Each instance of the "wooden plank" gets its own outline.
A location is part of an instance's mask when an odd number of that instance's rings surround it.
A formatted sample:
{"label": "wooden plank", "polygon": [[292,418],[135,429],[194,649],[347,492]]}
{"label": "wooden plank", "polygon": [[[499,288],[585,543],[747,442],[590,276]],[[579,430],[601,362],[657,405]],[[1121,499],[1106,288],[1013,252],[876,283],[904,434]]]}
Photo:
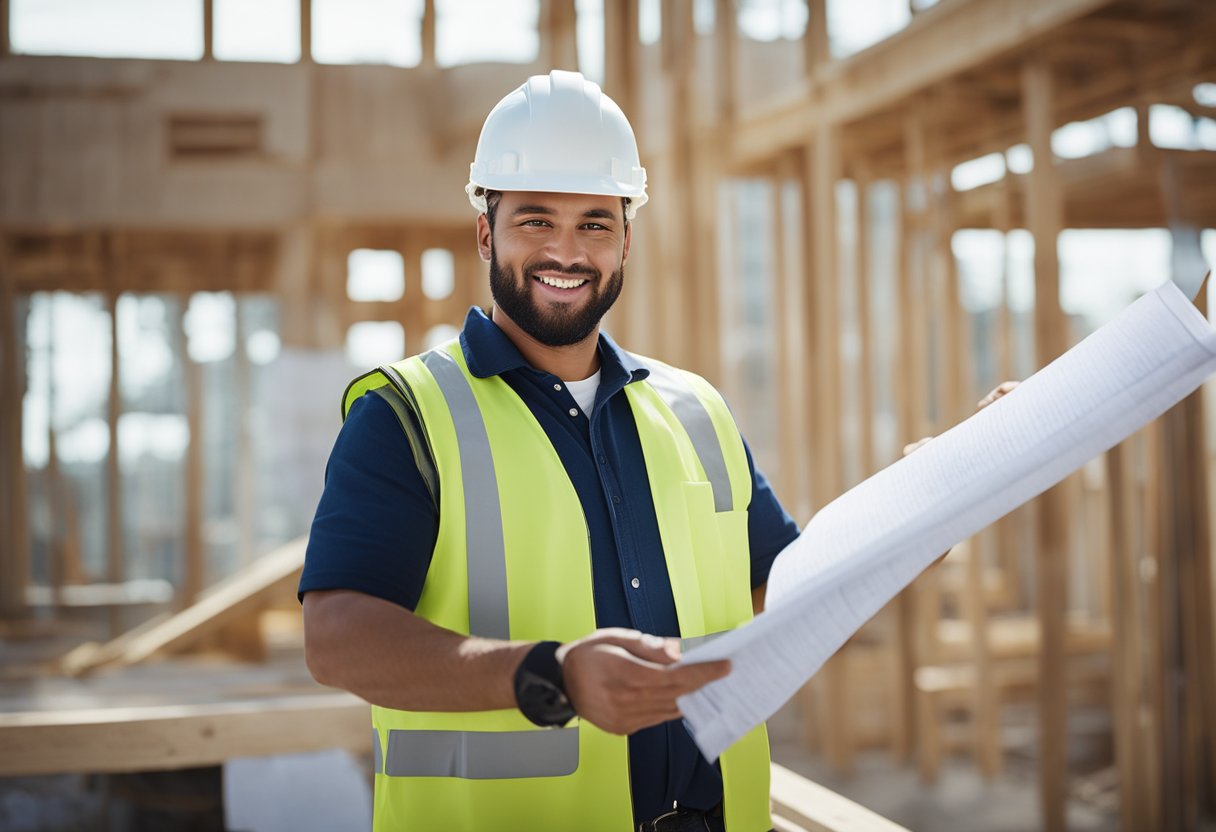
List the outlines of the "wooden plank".
{"label": "wooden plank", "polygon": [[16,296],[4,255],[5,241],[0,237],[0,415],[0,487],[0,501],[3,505],[3,529],[0,536],[0,619],[11,619],[21,616],[25,611],[24,591],[30,578],[26,476],[23,455],[23,411],[25,387],[24,343],[20,340],[26,326],[17,326]]}
{"label": "wooden plank", "polygon": [[[115,291],[107,294],[110,318],[110,353],[111,373],[107,405],[107,427],[109,435],[109,445],[106,460],[106,582],[113,585],[121,584],[125,578],[124,557],[122,483],[120,464],[119,422],[122,410],[120,346],[118,314],[119,293]],[[111,637],[118,635],[121,629],[122,611],[116,606],[109,611],[109,624]],[[109,256],[105,268],[109,268]]]}
{"label": "wooden plank", "polygon": [[276,755],[341,748],[362,752],[370,751],[370,713],[368,704],[349,693],[318,693],[314,695],[286,696],[202,705],[169,705],[0,713],[0,776],[32,776],[52,774],[134,772],[218,765],[231,758]]}
{"label": "wooden plank", "polygon": [[[437,66],[436,57],[436,44],[437,20],[435,0],[424,0],[421,27],[421,54],[420,67],[430,70]],[[311,0],[302,0],[302,2],[311,2]]]}
{"label": "wooden plank", "polygon": [[714,35],[716,76],[714,80],[716,90],[717,120],[720,124],[727,124],[735,120],[737,110],[735,85],[738,74],[739,36],[735,6],[732,0],[715,0],[715,26]]}
{"label": "wooden plank", "polygon": [[775,824],[780,820],[795,824],[807,832],[907,832],[905,828],[793,772],[774,762],[771,766],[770,784]]}
{"label": "wooden plank", "polygon": [[782,454],[782,469],[790,469],[790,475],[783,483],[782,501],[800,523],[811,514],[810,471],[812,458],[810,437],[805,428],[805,405],[809,391],[807,357],[811,354],[805,315],[808,285],[801,215],[803,202],[787,211],[782,191],[791,184],[801,192],[807,187],[801,158],[789,152],[778,160],[776,181],[777,193],[774,204],[779,220],[777,246],[781,256],[778,274],[778,306],[776,310],[778,339],[777,352],[782,393],[777,402]]}
{"label": "wooden plank", "polygon": [[808,76],[813,76],[818,68],[831,60],[827,7],[827,0],[810,0],[807,4],[808,18],[803,37],[804,67]]}
{"label": "wooden plank", "polygon": [[137,628],[105,645],[94,645],[74,651],[64,659],[64,669],[77,674],[110,665],[124,666],[142,662],[156,655],[180,652],[196,645],[237,622],[254,617],[278,596],[292,591],[298,582],[303,565],[307,539],[299,538],[265,555],[216,586],[192,605],[176,614]]}
{"label": "wooden plank", "polygon": [[313,28],[312,13],[312,0],[299,0],[299,13],[300,63],[305,64],[313,63],[312,43],[312,32]]}
{"label": "wooden plank", "polygon": [[857,163],[854,177],[856,190],[856,260],[855,277],[858,339],[859,343],[859,367],[857,383],[859,387],[858,410],[861,423],[859,427],[859,452],[862,480],[878,470],[879,464],[875,451],[873,426],[874,402],[873,389],[874,383],[873,350],[871,334],[870,263],[870,177],[861,163]]}
{"label": "wooden plank", "polygon": [[578,51],[576,33],[576,14],[574,0],[541,0],[539,20],[539,39],[543,53],[542,62],[547,68],[578,71]]}
{"label": "wooden plank", "polygon": [[[203,29],[203,53],[201,59],[207,61],[214,59],[214,0],[203,0],[202,5]],[[303,17],[300,24],[303,29]],[[307,0],[309,6],[312,0]]]}
{"label": "wooden plank", "polygon": [[1132,543],[1135,538],[1132,498],[1127,460],[1129,442],[1110,449],[1106,456],[1109,488],[1108,492],[1112,570],[1111,607],[1120,613],[1113,616],[1112,683],[1111,687],[1115,753],[1118,778],[1120,829],[1151,828],[1139,786],[1142,776],[1139,771],[1140,755],[1137,751],[1137,729],[1139,705],[1138,674],[1139,669],[1138,650],[1138,562]]}
{"label": "wooden plank", "polygon": [[185,402],[189,438],[183,468],[185,504],[182,543],[183,559],[179,589],[180,603],[187,607],[195,600],[202,588],[204,579],[204,551],[202,533],[204,489],[202,396],[203,390],[200,366],[190,358],[184,326],[185,312],[190,300],[188,292],[178,295],[179,302],[177,331],[179,354],[184,374]]}
{"label": "wooden plank", "polygon": [[618,0],[604,4],[604,90],[618,105],[630,120],[639,138],[644,137],[636,100],[636,78],[639,43],[638,34],[638,0]]}
{"label": "wooden plank", "polygon": [[[826,505],[843,490],[843,472],[841,446],[839,287],[836,256],[838,244],[835,189],[842,172],[842,162],[839,131],[821,128],[808,148],[806,192],[809,204],[803,220],[809,224],[810,301],[812,305],[814,372],[807,412],[811,414],[814,474],[812,480],[813,503],[816,509]],[[828,714],[822,725],[827,757],[838,770],[848,772],[855,764],[850,705],[844,656],[838,653],[822,670]]]}
{"label": "wooden plank", "polygon": [[[1040,625],[1043,637],[1039,661],[1041,684],[1039,690],[1039,778],[1044,827],[1048,832],[1060,832],[1066,828],[1065,807],[1067,796],[1067,705],[1066,660],[1061,637],[1065,626],[1064,613],[1067,597],[1070,508],[1066,483],[1047,492],[1040,500],[1036,573]],[[1037,366],[1044,366],[1067,349],[1067,324],[1059,304],[1059,272],[1057,241],[1062,225],[1063,202],[1060,185],[1053,171],[1051,136],[1054,125],[1051,69],[1041,58],[1025,62],[1022,75],[1023,101],[1028,141],[1035,159],[1034,169],[1028,176],[1026,199],[1027,224],[1035,239],[1035,337]]]}
{"label": "wooden plank", "polygon": [[10,25],[9,21],[11,12],[10,0],[0,0],[0,59],[9,58],[12,53],[11,48],[10,29]]}

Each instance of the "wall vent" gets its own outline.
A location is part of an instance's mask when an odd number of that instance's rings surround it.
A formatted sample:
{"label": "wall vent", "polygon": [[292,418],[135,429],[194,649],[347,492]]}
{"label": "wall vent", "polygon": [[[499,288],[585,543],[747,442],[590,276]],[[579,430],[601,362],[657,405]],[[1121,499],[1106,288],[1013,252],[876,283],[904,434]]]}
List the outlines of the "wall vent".
{"label": "wall vent", "polygon": [[222,114],[190,115],[170,115],[168,128],[170,155],[175,160],[225,159],[245,158],[260,155],[262,151],[262,118],[257,115],[226,115]]}

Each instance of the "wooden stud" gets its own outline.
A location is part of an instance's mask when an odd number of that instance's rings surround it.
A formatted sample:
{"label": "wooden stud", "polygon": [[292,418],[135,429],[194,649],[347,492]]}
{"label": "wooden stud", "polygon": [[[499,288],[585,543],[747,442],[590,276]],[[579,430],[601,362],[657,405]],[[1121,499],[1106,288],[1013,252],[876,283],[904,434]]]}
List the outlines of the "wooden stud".
{"label": "wooden stud", "polygon": [[636,101],[636,76],[639,44],[638,29],[638,0],[620,0],[604,4],[604,53],[605,91],[609,94],[631,121],[640,139],[644,134]]}
{"label": "wooden stud", "polygon": [[[1071,515],[1067,488],[1056,487],[1041,497],[1036,568],[1039,620],[1042,635],[1039,659],[1039,723],[1040,749],[1039,774],[1044,825],[1047,832],[1060,832],[1066,828],[1065,809],[1067,794],[1067,667],[1062,636],[1065,626]],[[1060,183],[1053,171],[1051,134],[1055,126],[1051,68],[1041,59],[1029,59],[1023,66],[1023,102],[1029,143],[1035,160],[1034,168],[1027,178],[1026,217],[1035,241],[1035,325],[1036,363],[1042,367],[1067,349],[1067,327],[1059,302],[1059,268],[1056,243],[1062,226],[1063,200]]]}
{"label": "wooden stud", "polygon": [[577,17],[574,0],[541,0],[539,37],[543,53],[543,63],[548,68],[578,71],[578,51],[576,31],[576,23]]}
{"label": "wooden stud", "polygon": [[2,437],[0,444],[0,483],[3,487],[4,527],[0,535],[0,609],[0,619],[8,620],[22,616],[26,612],[24,592],[30,578],[26,476],[23,455],[23,414],[25,387],[24,345],[20,338],[26,326],[18,326],[15,291],[4,254],[7,241],[0,237],[0,391],[0,411],[4,417],[0,422]]}
{"label": "wooden stud", "polygon": [[827,10],[828,0],[808,0],[808,19],[803,38],[804,58],[804,70],[809,75],[813,75],[817,67],[831,60]]}
{"label": "wooden stud", "polygon": [[[203,49],[202,60],[207,61],[214,60],[214,0],[203,0],[202,6],[203,20]],[[311,0],[303,0],[303,4],[309,4]]]}
{"label": "wooden stud", "polygon": [[184,326],[184,316],[190,300],[188,292],[179,295],[179,319],[177,327],[180,359],[182,363],[186,413],[189,437],[183,466],[185,505],[182,542],[183,562],[178,589],[180,606],[190,606],[203,588],[205,567],[202,529],[204,508],[203,423],[202,406],[203,384],[201,367],[190,358]]}
{"label": "wooden stud", "polygon": [[[811,414],[811,422],[814,474],[812,479],[813,501],[816,509],[826,505],[842,491],[843,477],[841,450],[839,283],[836,264],[837,232],[835,189],[843,171],[839,130],[826,128],[818,131],[807,151],[806,209],[803,220],[808,226],[810,285],[808,296],[812,309],[808,319],[813,325],[814,364],[813,383],[806,389],[811,398],[806,411]],[[846,648],[823,669],[828,712],[823,728],[827,757],[839,771],[851,771],[855,764],[845,660]]]}
{"label": "wooden stud", "polygon": [[[113,291],[107,294],[110,318],[111,347],[110,351],[111,373],[107,407],[107,426],[109,434],[109,447],[106,460],[107,513],[106,518],[106,581],[112,584],[119,584],[125,578],[124,557],[125,551],[123,525],[122,481],[120,463],[119,421],[122,413],[120,331],[118,318],[119,292]],[[120,609],[116,605],[109,610],[111,636],[117,635],[122,625]],[[107,257],[107,269],[111,268],[111,259]]]}
{"label": "wooden stud", "polygon": [[[299,48],[300,54],[299,61],[303,64],[309,64],[313,62],[312,37],[313,22],[312,15],[312,0],[299,0],[299,37],[300,41]],[[214,0],[204,0],[209,3]]]}
{"label": "wooden stud", "polygon": [[858,400],[859,430],[859,459],[862,480],[874,473],[880,468],[874,445],[873,422],[874,400],[873,392],[874,382],[870,287],[870,178],[863,165],[858,164],[855,175],[856,201],[856,247],[855,274],[857,321],[859,348],[857,383],[859,391]]}
{"label": "wooden stud", "polygon": [[235,314],[236,346],[234,352],[234,384],[236,440],[235,507],[238,531],[238,549],[236,563],[246,565],[258,556],[255,520],[258,512],[254,442],[250,424],[253,398],[252,370],[247,348],[249,332],[247,311],[243,295],[237,294],[235,298]]}
{"label": "wooden stud", "polygon": [[716,75],[715,79],[717,110],[716,116],[719,124],[729,124],[736,119],[736,95],[735,86],[738,73],[739,35],[735,8],[732,0],[715,0],[715,21],[714,40],[716,57],[715,64]]}
{"label": "wooden stud", "polygon": [[0,0],[0,59],[4,59],[12,56],[12,49],[10,35],[10,21],[11,9],[10,0]]}
{"label": "wooden stud", "polygon": [[421,53],[420,68],[433,71],[437,66],[436,54],[437,28],[437,16],[435,0],[424,0],[421,27]]}
{"label": "wooden stud", "polygon": [[807,186],[801,158],[791,152],[778,159],[774,207],[779,213],[778,249],[781,253],[778,280],[777,330],[779,334],[777,353],[780,362],[783,394],[778,401],[783,468],[789,470],[782,499],[800,523],[805,523],[811,514],[810,473],[812,458],[810,438],[807,431],[804,407],[808,396],[808,376],[812,369],[808,360],[811,355],[805,313],[810,288],[802,244],[805,222],[801,214],[805,200],[788,210],[783,190],[791,185],[802,192]]}

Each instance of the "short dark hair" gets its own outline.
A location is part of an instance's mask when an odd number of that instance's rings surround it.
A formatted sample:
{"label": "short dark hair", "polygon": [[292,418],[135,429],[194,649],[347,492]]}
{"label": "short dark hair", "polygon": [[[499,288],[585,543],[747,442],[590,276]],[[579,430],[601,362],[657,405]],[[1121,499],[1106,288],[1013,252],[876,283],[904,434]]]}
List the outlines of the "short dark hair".
{"label": "short dark hair", "polygon": [[[478,187],[474,193],[485,197],[486,205],[486,216],[492,234],[494,229],[498,205],[501,200],[502,192]],[[621,200],[625,226],[629,225],[628,212],[629,198],[623,196]]]}

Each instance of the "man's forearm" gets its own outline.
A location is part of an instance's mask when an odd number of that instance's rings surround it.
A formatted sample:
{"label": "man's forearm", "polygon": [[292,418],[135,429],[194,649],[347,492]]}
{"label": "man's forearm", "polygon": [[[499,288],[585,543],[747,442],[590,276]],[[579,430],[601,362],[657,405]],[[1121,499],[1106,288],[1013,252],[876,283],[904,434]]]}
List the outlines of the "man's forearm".
{"label": "man's forearm", "polygon": [[516,707],[512,677],[532,642],[509,642],[465,636],[439,627],[387,601],[357,591],[311,591],[304,596],[306,657],[310,671],[320,683],[348,690],[374,704],[397,709],[423,711],[477,711]]}

